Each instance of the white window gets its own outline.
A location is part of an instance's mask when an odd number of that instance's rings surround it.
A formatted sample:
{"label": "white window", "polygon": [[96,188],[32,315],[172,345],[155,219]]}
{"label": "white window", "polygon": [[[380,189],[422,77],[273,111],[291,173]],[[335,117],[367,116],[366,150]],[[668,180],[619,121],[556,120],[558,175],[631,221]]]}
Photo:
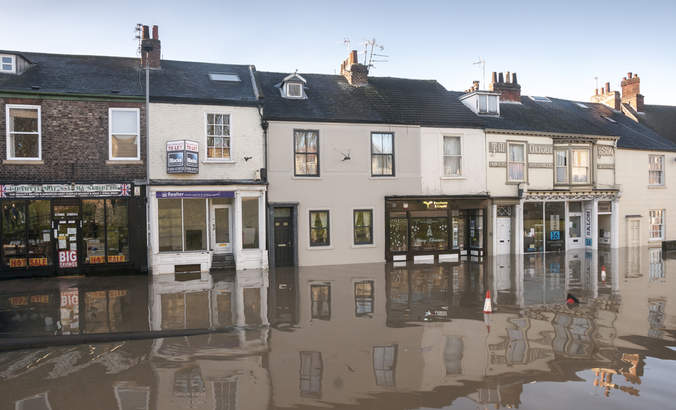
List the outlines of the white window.
{"label": "white window", "polygon": [[7,159],[28,160],[41,160],[41,110],[40,106],[28,105],[6,105],[6,112],[7,134]]}
{"label": "white window", "polygon": [[478,97],[478,101],[479,107],[478,112],[481,114],[498,114],[497,106],[498,98],[496,95],[486,95],[480,94]]}
{"label": "white window", "polygon": [[231,144],[230,121],[230,115],[226,114],[207,114],[207,160],[231,160]]}
{"label": "white window", "polygon": [[109,108],[109,158],[112,160],[140,160],[140,110],[137,108]]}
{"label": "white window", "polygon": [[295,83],[286,83],[285,88],[286,86],[286,95],[287,97],[296,98],[300,98],[303,96],[302,91],[302,84],[293,82]]}
{"label": "white window", "polygon": [[555,175],[557,184],[563,184],[568,183],[568,150],[555,150]]}
{"label": "white window", "polygon": [[585,149],[571,149],[572,164],[571,171],[572,183],[589,183],[589,150]]}
{"label": "white window", "polygon": [[663,208],[658,210],[649,210],[649,240],[664,240],[664,212]]}
{"label": "white window", "polygon": [[14,55],[10,55],[0,54],[0,73],[16,73],[16,58]]}
{"label": "white window", "polygon": [[518,182],[525,181],[525,169],[526,165],[525,154],[525,143],[516,143],[510,142],[508,145],[508,182]]}
{"label": "white window", "polygon": [[461,141],[460,137],[448,136],[444,136],[444,151],[443,155],[444,165],[444,176],[449,177],[458,177],[462,175],[462,156]]}
{"label": "white window", "polygon": [[664,155],[649,155],[649,185],[664,185]]}

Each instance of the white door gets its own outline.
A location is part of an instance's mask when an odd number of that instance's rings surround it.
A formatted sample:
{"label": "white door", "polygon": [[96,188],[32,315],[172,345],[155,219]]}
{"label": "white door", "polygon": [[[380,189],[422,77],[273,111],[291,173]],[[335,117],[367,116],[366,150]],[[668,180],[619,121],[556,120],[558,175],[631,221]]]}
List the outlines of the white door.
{"label": "white door", "polygon": [[507,217],[498,217],[497,222],[496,233],[497,245],[495,254],[511,254],[511,218]]}
{"label": "white door", "polygon": [[640,246],[640,219],[630,219],[629,223],[629,235],[628,246],[633,247]]}
{"label": "white door", "polygon": [[232,243],[231,239],[232,235],[231,222],[231,205],[212,205],[211,210],[211,228],[212,248],[215,253],[232,253]]}
{"label": "white door", "polygon": [[568,229],[568,249],[572,249],[581,248],[585,246],[585,241],[582,235],[582,225],[583,221],[581,212],[569,212]]}

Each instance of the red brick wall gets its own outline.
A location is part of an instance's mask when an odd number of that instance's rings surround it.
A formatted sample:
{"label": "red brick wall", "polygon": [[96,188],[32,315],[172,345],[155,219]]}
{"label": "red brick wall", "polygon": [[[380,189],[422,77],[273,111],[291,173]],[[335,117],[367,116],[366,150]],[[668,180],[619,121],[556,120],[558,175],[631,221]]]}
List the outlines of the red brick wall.
{"label": "red brick wall", "polygon": [[[0,98],[0,158],[3,162],[0,166],[0,181],[7,183],[16,182],[36,183],[57,182],[111,182],[130,181],[136,179],[145,179],[145,164],[124,164],[107,165],[109,145],[108,126],[108,108],[116,107],[140,108],[141,160],[145,162],[145,111],[143,103],[128,102],[73,101],[48,99]],[[44,164],[29,165],[4,163],[7,157],[6,144],[6,104],[41,105],[42,137],[42,157]]]}

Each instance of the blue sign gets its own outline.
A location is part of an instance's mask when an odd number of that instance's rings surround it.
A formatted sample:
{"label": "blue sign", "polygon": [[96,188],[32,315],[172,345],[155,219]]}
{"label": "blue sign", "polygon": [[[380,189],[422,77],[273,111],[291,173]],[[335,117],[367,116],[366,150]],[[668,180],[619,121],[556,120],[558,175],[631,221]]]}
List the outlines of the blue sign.
{"label": "blue sign", "polygon": [[550,234],[550,240],[560,240],[560,231],[551,231]]}
{"label": "blue sign", "polygon": [[592,246],[592,238],[585,238],[585,245],[588,246]]}
{"label": "blue sign", "polygon": [[162,199],[171,198],[234,198],[234,191],[163,191],[159,192],[156,192],[156,198],[164,198]]}

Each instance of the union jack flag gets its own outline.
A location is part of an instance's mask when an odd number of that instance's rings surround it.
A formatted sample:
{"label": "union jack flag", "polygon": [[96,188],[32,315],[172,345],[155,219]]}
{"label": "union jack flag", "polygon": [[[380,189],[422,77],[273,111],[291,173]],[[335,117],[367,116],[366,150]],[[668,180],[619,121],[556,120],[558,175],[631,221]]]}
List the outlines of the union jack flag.
{"label": "union jack flag", "polygon": [[6,190],[5,185],[0,185],[0,198],[2,198],[6,197]]}
{"label": "union jack flag", "polygon": [[130,184],[121,184],[121,188],[120,193],[121,196],[130,196]]}

